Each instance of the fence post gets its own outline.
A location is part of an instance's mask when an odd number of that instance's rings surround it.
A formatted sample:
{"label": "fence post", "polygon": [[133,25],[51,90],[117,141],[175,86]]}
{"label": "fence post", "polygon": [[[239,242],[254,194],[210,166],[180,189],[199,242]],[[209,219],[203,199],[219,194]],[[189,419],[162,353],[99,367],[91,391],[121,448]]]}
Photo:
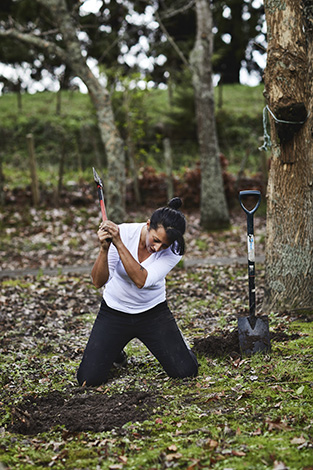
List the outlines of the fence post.
{"label": "fence post", "polygon": [[165,162],[166,179],[167,185],[167,196],[168,200],[172,199],[174,194],[173,175],[172,166],[173,168],[172,153],[170,139],[167,137],[163,139],[164,158]]}
{"label": "fence post", "polygon": [[31,188],[32,194],[33,204],[36,208],[39,204],[40,198],[38,182],[36,164],[35,152],[34,147],[34,141],[33,134],[30,133],[26,135],[29,158],[31,177]]}

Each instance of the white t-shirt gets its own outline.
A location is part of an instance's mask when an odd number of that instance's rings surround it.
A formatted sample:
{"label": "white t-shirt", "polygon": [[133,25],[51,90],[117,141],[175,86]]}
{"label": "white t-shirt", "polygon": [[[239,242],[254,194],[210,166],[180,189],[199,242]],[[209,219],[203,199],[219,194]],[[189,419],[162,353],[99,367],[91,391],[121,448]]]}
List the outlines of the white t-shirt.
{"label": "white t-shirt", "polygon": [[[166,299],[165,286],[165,277],[180,260],[181,256],[173,253],[170,247],[157,253],[152,254],[140,264],[146,269],[148,273],[144,287],[139,289],[127,274],[121,261],[117,250],[112,243],[108,252],[109,278],[104,288],[103,297],[108,306],[112,308],[126,313],[133,314],[139,313],[152,308]],[[138,262],[138,250],[141,231],[146,223],[130,223],[119,225],[121,239],[136,261]]]}

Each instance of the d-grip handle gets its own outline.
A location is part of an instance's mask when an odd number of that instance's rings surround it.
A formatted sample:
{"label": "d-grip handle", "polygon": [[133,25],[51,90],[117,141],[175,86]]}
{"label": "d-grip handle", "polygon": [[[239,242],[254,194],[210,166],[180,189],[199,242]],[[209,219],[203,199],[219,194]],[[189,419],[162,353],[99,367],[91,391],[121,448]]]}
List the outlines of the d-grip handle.
{"label": "d-grip handle", "polygon": [[[239,198],[240,204],[245,213],[251,215],[255,213],[259,206],[261,201],[261,194],[259,190],[244,190],[239,192]],[[256,204],[252,210],[251,208],[250,212],[244,205],[242,201],[242,198],[246,196],[258,196],[258,199]]]}

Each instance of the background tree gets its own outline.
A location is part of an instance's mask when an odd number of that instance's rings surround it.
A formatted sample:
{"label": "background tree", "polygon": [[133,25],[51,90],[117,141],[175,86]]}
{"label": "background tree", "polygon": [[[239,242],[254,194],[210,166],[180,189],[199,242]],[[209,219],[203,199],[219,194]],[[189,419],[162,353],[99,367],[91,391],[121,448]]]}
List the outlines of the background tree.
{"label": "background tree", "polygon": [[201,225],[206,229],[214,229],[224,227],[229,225],[229,217],[224,190],[220,162],[215,121],[214,94],[212,75],[212,63],[211,61],[213,49],[212,15],[209,0],[196,0],[197,22],[197,34],[195,44],[190,59],[192,67],[193,79],[195,94],[196,109],[198,136],[201,166]]}
{"label": "background tree", "polygon": [[[262,26],[264,22],[264,7],[250,0],[212,0],[211,3],[213,14],[214,47],[213,58],[213,72],[221,74],[223,83],[239,83],[241,69],[244,64],[248,71],[257,71],[261,78],[262,72],[253,55],[255,49],[264,54],[263,43],[264,37],[262,33]],[[161,80],[166,83],[170,75],[176,83],[182,80],[182,72],[185,65],[184,57],[189,57],[191,50],[193,49],[197,26],[195,1],[174,0],[170,3],[162,1],[152,2],[159,14],[159,18],[181,53],[180,55],[172,46],[170,42],[162,40],[163,34],[162,28],[155,29],[150,35],[150,54],[155,57],[162,54],[168,59],[160,65],[156,63],[151,75],[158,84]]]}
{"label": "background tree", "polygon": [[[3,37],[0,43],[0,62],[17,68],[23,66],[28,65],[30,78],[36,81],[40,81],[43,77],[43,73],[47,71],[53,78],[58,79],[60,72],[60,67],[63,63],[57,55],[46,54],[45,48],[39,51],[33,47],[29,47],[29,44],[20,42],[18,48],[15,43],[10,37]],[[32,0],[25,0],[19,1],[7,0],[0,5],[0,22],[8,28],[17,28],[26,33],[33,33],[36,27],[41,31],[48,31],[53,32],[54,27],[50,17],[36,1]],[[29,87],[24,77],[20,76],[18,80],[14,80],[11,84],[9,79],[2,79],[6,88],[10,91],[15,90],[20,81],[20,88],[25,90]],[[62,72],[62,87],[66,87],[70,77],[70,71],[68,67]]]}
{"label": "background tree", "polygon": [[44,30],[39,33],[35,26],[31,32],[25,31],[22,26],[6,24],[4,28],[0,28],[0,36],[21,42],[36,50],[42,50],[53,57],[57,56],[62,63],[67,64],[75,74],[85,83],[96,111],[100,133],[107,157],[108,177],[106,182],[108,213],[116,222],[124,220],[125,214],[125,158],[123,144],[115,122],[109,92],[94,75],[88,66],[85,58],[82,53],[81,44],[78,38],[79,30],[75,10],[70,10],[65,0],[51,0],[48,4],[43,0],[37,0],[42,10],[40,16],[50,17],[54,28],[52,32]]}
{"label": "background tree", "polygon": [[265,0],[265,9],[268,32],[268,56],[265,74],[265,89],[271,120],[272,157],[268,188],[266,263],[266,284],[264,309],[287,310],[313,310],[313,152],[312,141],[313,97],[313,0],[279,0],[275,2]]}

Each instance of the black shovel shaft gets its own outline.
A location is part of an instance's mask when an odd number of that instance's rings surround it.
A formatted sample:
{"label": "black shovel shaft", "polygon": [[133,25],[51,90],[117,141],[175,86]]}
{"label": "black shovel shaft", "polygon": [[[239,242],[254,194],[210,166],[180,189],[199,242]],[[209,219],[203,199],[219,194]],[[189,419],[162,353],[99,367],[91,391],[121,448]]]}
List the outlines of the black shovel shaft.
{"label": "black shovel shaft", "polygon": [[[248,258],[248,268],[249,290],[249,313],[250,319],[255,319],[255,308],[256,304],[255,297],[255,264],[254,241],[254,234],[253,215],[258,208],[260,204],[261,199],[261,195],[260,191],[254,190],[248,190],[244,191],[240,191],[239,196],[240,204],[244,211],[247,215],[247,224]],[[241,199],[246,196],[257,196],[258,198],[256,205],[250,210],[245,207]]]}

